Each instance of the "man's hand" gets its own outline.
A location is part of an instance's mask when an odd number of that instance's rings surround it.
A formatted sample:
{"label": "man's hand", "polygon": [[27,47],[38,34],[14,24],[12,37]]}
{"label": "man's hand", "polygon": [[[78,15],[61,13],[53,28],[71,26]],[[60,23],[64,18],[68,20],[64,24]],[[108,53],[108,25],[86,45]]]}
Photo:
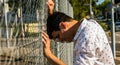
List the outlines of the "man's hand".
{"label": "man's hand", "polygon": [[48,35],[44,32],[42,32],[42,42],[44,46],[43,48],[43,52],[45,56],[52,65],[66,65],[66,64],[57,58],[50,50],[50,40]]}
{"label": "man's hand", "polygon": [[47,55],[51,53],[50,48],[50,40],[48,35],[44,32],[42,32],[42,40],[43,46],[44,44],[43,51],[45,56],[49,56],[50,55]]}
{"label": "man's hand", "polygon": [[48,0],[47,4],[48,6],[48,13],[49,15],[53,13],[54,6],[54,2],[52,0]]}

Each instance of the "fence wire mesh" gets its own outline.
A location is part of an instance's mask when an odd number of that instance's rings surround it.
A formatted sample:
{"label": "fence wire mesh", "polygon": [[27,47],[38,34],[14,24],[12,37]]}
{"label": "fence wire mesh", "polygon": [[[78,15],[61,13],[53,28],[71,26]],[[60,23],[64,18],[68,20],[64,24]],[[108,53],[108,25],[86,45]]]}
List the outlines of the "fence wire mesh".
{"label": "fence wire mesh", "polygon": [[[65,43],[67,42],[63,43],[57,42],[56,45],[56,49],[57,47],[56,52],[57,50],[56,56],[68,65],[73,65],[73,43]],[[71,5],[68,1],[69,0],[54,0],[55,2],[55,11],[59,11],[64,13],[72,17],[73,17],[73,9]]]}
{"label": "fence wire mesh", "polygon": [[[46,31],[46,26],[47,10],[47,6],[46,4],[47,0],[0,0],[0,65],[50,65],[50,64],[43,55],[43,50],[42,52],[43,46],[41,42],[41,31]],[[51,40],[51,48],[54,54],[64,62],[68,65],[72,65],[72,57],[73,43],[62,43],[55,41]],[[73,17],[73,9],[70,4],[67,0],[54,0],[55,4],[57,5],[55,8],[56,11],[60,11],[65,13],[72,17]]]}

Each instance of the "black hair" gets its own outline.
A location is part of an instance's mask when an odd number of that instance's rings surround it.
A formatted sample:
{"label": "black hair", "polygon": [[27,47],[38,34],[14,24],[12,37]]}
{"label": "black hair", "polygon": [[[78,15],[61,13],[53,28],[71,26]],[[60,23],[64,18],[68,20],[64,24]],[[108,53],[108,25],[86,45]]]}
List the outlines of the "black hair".
{"label": "black hair", "polygon": [[52,37],[52,33],[53,31],[57,31],[60,30],[59,25],[60,22],[67,22],[65,21],[70,22],[72,19],[73,21],[73,18],[61,12],[54,12],[54,13],[48,16],[47,21],[47,34],[48,34],[50,39],[54,38]]}

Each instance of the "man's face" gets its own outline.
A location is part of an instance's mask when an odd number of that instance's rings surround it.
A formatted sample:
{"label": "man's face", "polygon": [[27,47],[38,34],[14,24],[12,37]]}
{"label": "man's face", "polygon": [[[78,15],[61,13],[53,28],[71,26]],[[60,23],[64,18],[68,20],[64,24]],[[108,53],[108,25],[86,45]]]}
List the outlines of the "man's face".
{"label": "man's face", "polygon": [[60,30],[58,31],[53,31],[52,33],[53,39],[57,39],[61,42],[66,40],[63,40],[62,32]]}
{"label": "man's face", "polygon": [[65,35],[66,32],[60,30],[58,31],[53,31],[52,33],[53,39],[58,39],[59,42],[67,41],[68,42],[67,38],[68,40],[67,36],[69,35]]}
{"label": "man's face", "polygon": [[67,42],[71,42],[71,40],[72,42],[71,37],[70,33],[72,32],[69,32],[69,27],[67,27],[67,23],[63,23],[59,25],[60,30],[56,31],[53,31],[52,33],[53,39],[57,39],[61,42],[66,41]]}

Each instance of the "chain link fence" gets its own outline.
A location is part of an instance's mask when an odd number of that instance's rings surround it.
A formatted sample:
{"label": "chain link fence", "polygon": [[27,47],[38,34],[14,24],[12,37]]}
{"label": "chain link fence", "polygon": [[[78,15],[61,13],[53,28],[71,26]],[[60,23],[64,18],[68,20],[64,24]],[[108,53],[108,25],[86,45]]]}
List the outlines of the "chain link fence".
{"label": "chain link fence", "polygon": [[[0,0],[0,9],[1,7],[0,14],[0,65],[50,65],[50,64],[43,55],[43,46],[41,42],[41,31],[46,31],[46,19],[48,15],[47,14],[47,6],[46,4],[47,0]],[[51,40],[51,48],[54,54],[60,59],[68,65],[72,65],[73,53],[73,43],[62,43],[55,41]],[[56,6],[55,7],[55,11],[59,11],[63,12],[72,17],[73,17],[73,12],[72,7],[68,1],[69,0],[54,0]]]}

